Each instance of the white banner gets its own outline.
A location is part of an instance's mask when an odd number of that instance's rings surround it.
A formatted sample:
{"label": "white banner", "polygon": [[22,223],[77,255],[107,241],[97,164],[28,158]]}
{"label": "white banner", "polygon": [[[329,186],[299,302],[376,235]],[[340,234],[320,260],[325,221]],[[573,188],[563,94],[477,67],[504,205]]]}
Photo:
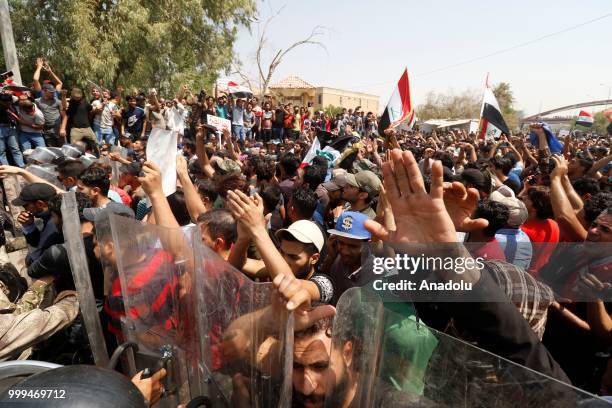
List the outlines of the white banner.
{"label": "white banner", "polygon": [[226,129],[231,133],[232,129],[231,128],[231,120],[207,114],[207,124],[216,128],[217,128],[218,140],[218,149],[222,149],[223,144],[223,140],[222,131]]}
{"label": "white banner", "polygon": [[150,134],[147,145],[146,152],[147,160],[153,162],[160,168],[162,175],[162,189],[166,197],[172,194],[176,191],[176,181],[177,177],[176,170],[177,138],[177,132],[157,128],[153,128]]}
{"label": "white banner", "polygon": [[231,133],[231,121],[228,119],[226,119],[208,114],[207,117],[207,124],[215,127],[221,133],[224,129],[228,129]]}

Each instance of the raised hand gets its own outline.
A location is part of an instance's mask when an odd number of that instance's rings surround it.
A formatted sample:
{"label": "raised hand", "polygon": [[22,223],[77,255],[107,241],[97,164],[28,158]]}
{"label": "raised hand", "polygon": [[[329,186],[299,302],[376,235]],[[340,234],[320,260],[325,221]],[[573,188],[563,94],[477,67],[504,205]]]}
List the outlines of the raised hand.
{"label": "raised hand", "polygon": [[265,232],[266,226],[263,211],[263,201],[257,194],[253,197],[249,197],[241,191],[238,190],[228,191],[227,200],[228,207],[235,219],[245,227],[251,235],[264,231]]}
{"label": "raised hand", "polygon": [[383,164],[384,185],[392,208],[396,226],[396,231],[388,231],[381,225],[373,221],[366,221],[366,228],[374,235],[383,240],[395,243],[451,243],[457,241],[455,228],[443,202],[443,174],[441,162],[435,161],[432,167],[432,175],[430,193],[426,192],[422,176],[411,152],[394,149],[391,154],[392,161]]}
{"label": "raised hand", "polygon": [[470,232],[482,230],[488,226],[488,221],[482,218],[476,219],[471,218],[478,204],[479,194],[477,190],[473,188],[466,189],[464,185],[458,182],[444,183],[444,195],[443,197],[445,206],[450,216],[457,231],[466,232]]}
{"label": "raised hand", "polygon": [[138,178],[144,191],[149,197],[157,193],[163,193],[162,188],[162,179],[161,172],[158,166],[152,162],[148,161],[142,165],[142,176]]}
{"label": "raised hand", "polygon": [[568,171],[568,165],[566,159],[561,155],[554,155],[550,157],[554,160],[555,164],[555,168],[553,170],[550,174],[551,179],[554,178],[559,178],[564,176],[567,175]]}
{"label": "raised hand", "polygon": [[176,165],[177,175],[180,177],[188,177],[188,166],[187,162],[185,158],[182,154],[178,154],[177,157],[176,161]]}

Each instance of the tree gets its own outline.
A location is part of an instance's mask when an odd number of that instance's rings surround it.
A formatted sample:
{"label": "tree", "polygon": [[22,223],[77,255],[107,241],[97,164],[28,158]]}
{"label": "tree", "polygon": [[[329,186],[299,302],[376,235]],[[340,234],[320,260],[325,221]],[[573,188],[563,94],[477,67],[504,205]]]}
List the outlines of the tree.
{"label": "tree", "polygon": [[328,115],[332,118],[335,118],[337,114],[338,114],[342,113],[343,109],[343,107],[335,106],[331,104],[324,108],[324,113]]}
{"label": "tree", "polygon": [[493,87],[493,93],[497,100],[501,110],[502,115],[508,126],[510,130],[518,128],[519,121],[519,117],[518,112],[514,109],[513,105],[514,101],[513,93],[511,89],[510,84],[505,82],[501,82]]}
{"label": "tree", "polygon": [[183,83],[195,90],[207,88],[216,78],[218,72],[229,67],[234,57],[233,46],[239,25],[249,26],[255,11],[254,0],[135,0],[57,0],[53,1],[11,0],[10,5],[16,44],[25,85],[33,74],[35,58],[39,56],[46,58],[68,87],[73,85],[84,86],[91,82],[103,83],[108,89],[120,84],[127,89],[135,87],[142,89],[156,86],[160,93],[172,95]]}
{"label": "tree", "polygon": [[579,130],[585,132],[593,132],[603,136],[607,135],[607,127],[610,122],[605,116],[604,111],[599,111],[601,112],[596,112],[593,116],[594,122],[591,127],[585,127],[580,125],[576,125],[575,122],[578,117],[574,117],[572,124],[574,130]]}
{"label": "tree", "polygon": [[438,119],[459,119],[478,118],[480,114],[481,102],[481,96],[475,90],[465,90],[462,94],[456,95],[452,93],[447,94],[431,92],[427,94],[425,103],[417,106],[417,115],[421,120]]}
{"label": "tree", "polygon": [[261,93],[262,98],[266,94],[273,75],[276,70],[288,53],[297,48],[306,45],[314,45],[319,47],[327,52],[326,46],[315,38],[324,35],[325,27],[319,26],[315,26],[307,37],[290,45],[285,49],[276,50],[272,59],[268,62],[264,62],[264,51],[266,47],[267,39],[267,30],[270,24],[283,10],[284,6],[276,12],[272,14],[266,21],[260,29],[260,33],[255,57],[257,66]]}

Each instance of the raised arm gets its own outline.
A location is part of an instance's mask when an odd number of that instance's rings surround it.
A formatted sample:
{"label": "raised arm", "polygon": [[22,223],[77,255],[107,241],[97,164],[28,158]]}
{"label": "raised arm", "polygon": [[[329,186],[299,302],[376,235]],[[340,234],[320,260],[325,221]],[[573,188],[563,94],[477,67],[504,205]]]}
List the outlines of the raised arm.
{"label": "raised arm", "polygon": [[565,158],[568,159],[570,158],[573,152],[573,147],[571,141],[571,137],[569,134],[565,137],[564,141],[564,145],[563,152],[562,152]]}
{"label": "raised arm", "polygon": [[203,172],[208,178],[212,178],[215,173],[215,171],[211,165],[206,151],[205,144],[205,140],[204,133],[205,135],[205,130],[203,126],[198,126],[196,133],[196,154],[201,167]]}
{"label": "raised arm", "polygon": [[57,193],[63,193],[66,191],[59,188],[46,180],[31,173],[27,170],[15,166],[3,165],[0,168],[0,179],[9,175],[18,175],[22,177],[30,184],[37,183],[41,183],[49,185],[53,187]]}
{"label": "raised arm", "polygon": [[43,68],[48,74],[51,78],[55,84],[55,87],[57,91],[61,91],[62,87],[63,87],[63,83],[59,77],[57,76],[48,63],[43,64]]}
{"label": "raised arm", "polygon": [[281,275],[293,276],[291,269],[272,241],[268,233],[263,212],[263,200],[257,195],[250,197],[238,190],[233,191],[229,191],[227,204],[235,219],[242,223],[246,231],[247,230],[258,250],[271,278]]}
{"label": "raised arm", "polygon": [[553,156],[552,158],[555,162],[556,166],[550,175],[550,183],[551,203],[556,221],[557,221],[561,230],[574,240],[582,242],[587,237],[587,232],[578,219],[571,203],[565,192],[563,185],[563,178],[567,172],[567,164],[565,160],[562,156]]}
{"label": "raised arm", "polygon": [[612,154],[606,156],[594,163],[590,170],[588,171],[587,175],[592,176],[594,176],[602,169],[611,161],[612,161]]}
{"label": "raised arm", "polygon": [[36,59],[36,67],[33,76],[33,90],[39,92],[42,88],[40,82],[40,74],[44,64],[44,60],[40,57]]}
{"label": "raised arm", "polygon": [[177,155],[177,163],[176,165],[178,178],[182,186],[185,198],[186,205],[192,222],[196,222],[200,214],[206,212],[206,207],[202,201],[189,175],[187,162],[182,155]]}
{"label": "raised arm", "polygon": [[562,178],[562,182],[563,188],[575,212],[579,211],[584,207],[584,203],[578,194],[574,189],[572,185],[568,176],[564,175]]}

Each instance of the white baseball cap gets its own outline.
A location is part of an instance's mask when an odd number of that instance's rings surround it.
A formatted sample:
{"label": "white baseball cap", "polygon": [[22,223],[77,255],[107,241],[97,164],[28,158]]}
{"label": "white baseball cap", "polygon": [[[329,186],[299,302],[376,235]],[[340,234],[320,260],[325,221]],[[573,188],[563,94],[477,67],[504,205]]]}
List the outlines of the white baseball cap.
{"label": "white baseball cap", "polygon": [[282,239],[282,234],[289,234],[303,244],[313,243],[319,252],[323,249],[325,239],[321,230],[314,222],[307,220],[298,220],[290,225],[288,228],[279,230],[276,233],[277,238]]}

